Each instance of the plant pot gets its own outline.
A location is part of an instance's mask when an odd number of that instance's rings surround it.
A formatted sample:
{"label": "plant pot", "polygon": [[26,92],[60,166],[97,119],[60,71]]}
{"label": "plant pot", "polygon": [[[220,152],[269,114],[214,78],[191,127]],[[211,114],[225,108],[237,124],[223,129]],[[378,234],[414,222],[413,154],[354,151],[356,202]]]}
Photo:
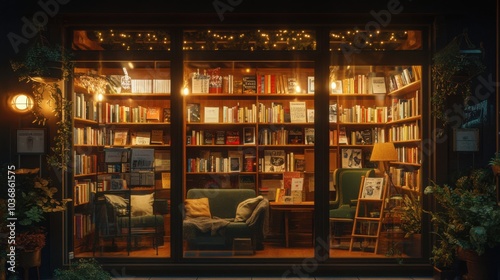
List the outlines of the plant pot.
{"label": "plant pot", "polygon": [[413,257],[421,257],[422,255],[422,249],[421,242],[422,234],[420,233],[414,233],[408,238],[406,238],[405,242],[404,251],[408,256]]}
{"label": "plant pot", "polygon": [[494,174],[495,175],[496,175],[500,174],[500,166],[498,165],[492,165],[491,167]]}
{"label": "plant pot", "polygon": [[41,249],[37,249],[39,250],[29,251],[21,251],[19,254],[19,262],[20,266],[24,268],[39,267],[41,264]]}
{"label": "plant pot", "polygon": [[475,251],[471,250],[465,250],[458,248],[457,252],[457,256],[462,260],[466,262],[467,270],[467,280],[484,280],[495,279],[491,277],[491,270],[490,268],[491,264],[491,260],[489,254],[478,255]]}
{"label": "plant pot", "polygon": [[435,267],[433,267],[433,279],[436,280],[453,280],[456,278],[457,274],[453,269],[442,269]]}

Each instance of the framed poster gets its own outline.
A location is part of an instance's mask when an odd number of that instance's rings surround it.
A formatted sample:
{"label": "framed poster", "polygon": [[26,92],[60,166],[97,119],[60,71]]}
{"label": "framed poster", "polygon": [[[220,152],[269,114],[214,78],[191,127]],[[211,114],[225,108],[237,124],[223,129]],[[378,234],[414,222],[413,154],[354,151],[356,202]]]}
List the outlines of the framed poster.
{"label": "framed poster", "polygon": [[360,149],[342,149],[342,168],[362,168],[362,150]]}
{"label": "framed poster", "polygon": [[454,142],[454,151],[470,151],[474,152],[479,151],[479,129],[475,128],[465,129],[462,128],[453,130]]}
{"label": "framed poster", "polygon": [[45,153],[45,129],[18,129],[17,132],[17,153],[22,154],[41,154]]}
{"label": "framed poster", "polygon": [[384,186],[384,178],[382,177],[366,177],[364,180],[363,184],[362,197],[360,198],[371,199],[381,199],[382,197],[382,193]]}

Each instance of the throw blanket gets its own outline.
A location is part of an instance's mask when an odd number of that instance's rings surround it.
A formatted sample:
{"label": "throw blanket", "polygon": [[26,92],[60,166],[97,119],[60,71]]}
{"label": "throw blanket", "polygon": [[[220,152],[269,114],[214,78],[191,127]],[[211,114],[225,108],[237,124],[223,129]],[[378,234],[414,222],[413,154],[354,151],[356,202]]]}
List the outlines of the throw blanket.
{"label": "throw blanket", "polygon": [[[195,218],[188,218],[183,221],[184,225],[190,228],[195,228],[202,232],[206,233],[207,232],[211,232],[211,235],[214,236],[218,234],[222,234],[223,229],[234,219],[224,219],[216,217],[211,218],[209,217],[197,217]],[[184,236],[187,240],[191,237],[195,237],[196,233],[194,232],[188,232],[186,229],[184,232]]]}

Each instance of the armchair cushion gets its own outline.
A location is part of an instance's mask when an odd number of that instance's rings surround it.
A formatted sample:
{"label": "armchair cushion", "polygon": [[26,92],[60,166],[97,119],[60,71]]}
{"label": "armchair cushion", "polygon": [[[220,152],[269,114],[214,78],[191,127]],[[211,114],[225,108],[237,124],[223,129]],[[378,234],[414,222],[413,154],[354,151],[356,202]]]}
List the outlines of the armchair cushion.
{"label": "armchair cushion", "polygon": [[252,198],[247,199],[241,202],[238,206],[236,211],[236,215],[234,221],[235,222],[245,222],[252,214],[257,205],[263,200],[263,196],[259,194],[259,196]]}
{"label": "armchair cushion", "polygon": [[140,195],[131,195],[131,215],[132,217],[153,215],[153,211],[154,193],[150,193],[152,194]]}
{"label": "armchair cushion", "polygon": [[186,216],[187,218],[206,217],[211,217],[210,207],[208,198],[204,198],[190,199],[186,199],[185,202],[185,210]]}

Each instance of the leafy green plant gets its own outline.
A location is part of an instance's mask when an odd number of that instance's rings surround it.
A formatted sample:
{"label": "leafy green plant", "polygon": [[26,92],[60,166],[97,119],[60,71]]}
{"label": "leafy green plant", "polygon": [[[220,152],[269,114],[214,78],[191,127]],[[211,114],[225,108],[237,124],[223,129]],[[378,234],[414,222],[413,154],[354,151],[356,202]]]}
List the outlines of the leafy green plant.
{"label": "leafy green plant", "polygon": [[494,156],[491,159],[490,157],[489,164],[491,166],[500,166],[500,153],[498,152],[496,152]]}
{"label": "leafy green plant", "polygon": [[11,68],[18,74],[19,80],[28,82],[30,81],[43,82],[43,77],[54,77],[55,73],[59,79],[68,79],[72,74],[73,69],[72,54],[59,45],[51,46],[43,36],[40,36],[40,40],[27,48],[25,52],[21,53],[20,59],[15,60],[11,60]]}
{"label": "leafy green plant", "polygon": [[494,182],[494,178],[490,169],[474,169],[470,174],[460,177],[456,182],[454,186],[446,185],[438,185],[434,183],[426,188],[424,194],[433,196],[439,208],[434,211],[423,211],[431,216],[431,220],[437,230],[436,232],[445,246],[437,247],[443,250],[448,249],[455,250],[459,247],[465,250],[470,250],[475,251],[478,255],[482,255],[490,249],[500,245],[500,207],[496,201],[496,185]]}
{"label": "leafy green plant", "polygon": [[53,274],[55,280],[87,280],[91,279],[100,280],[108,280],[112,278],[109,272],[105,271],[99,263],[95,259],[91,258],[81,258],[76,262],[71,264],[68,269],[63,269],[59,268],[54,270],[54,276]]}
{"label": "leafy green plant", "polygon": [[403,206],[401,214],[401,228],[405,233],[405,238],[409,237],[413,234],[417,234],[421,233],[422,213],[422,209],[421,202],[418,196],[413,195],[413,193],[403,195]]}
{"label": "leafy green plant", "polygon": [[449,110],[446,110],[448,105],[448,100],[455,96],[460,100],[467,104],[468,100],[472,93],[472,79],[483,72],[486,68],[480,56],[465,52],[460,48],[464,44],[467,49],[473,49],[474,45],[468,39],[467,33],[463,33],[452,40],[449,44],[439,51],[434,54],[431,68],[433,88],[433,92],[431,96],[432,112],[435,117],[445,123],[448,121],[447,115]]}

